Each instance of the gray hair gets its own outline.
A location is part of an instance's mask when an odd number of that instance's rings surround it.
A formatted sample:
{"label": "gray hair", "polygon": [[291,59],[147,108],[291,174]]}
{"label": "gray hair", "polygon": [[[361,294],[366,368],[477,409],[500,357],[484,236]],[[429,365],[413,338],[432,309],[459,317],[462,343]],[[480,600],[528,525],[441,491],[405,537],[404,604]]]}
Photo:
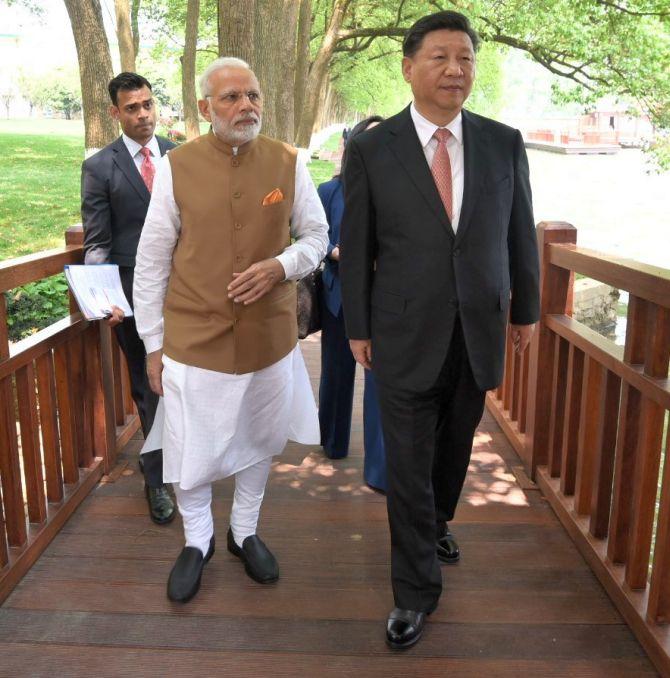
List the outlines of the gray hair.
{"label": "gray hair", "polygon": [[243,68],[249,70],[251,70],[249,65],[244,60],[234,57],[220,57],[213,61],[206,69],[201,76],[199,81],[201,96],[204,99],[209,93],[209,79],[213,73],[224,68]]}

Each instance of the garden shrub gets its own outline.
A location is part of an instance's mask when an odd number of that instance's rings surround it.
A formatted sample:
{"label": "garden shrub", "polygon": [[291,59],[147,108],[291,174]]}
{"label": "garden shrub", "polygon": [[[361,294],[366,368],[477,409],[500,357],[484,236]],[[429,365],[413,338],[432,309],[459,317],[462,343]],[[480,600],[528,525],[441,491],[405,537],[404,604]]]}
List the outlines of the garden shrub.
{"label": "garden shrub", "polygon": [[69,314],[68,287],[63,274],[55,276],[14,289],[5,293],[7,309],[7,321],[10,341],[16,342],[54,323]]}

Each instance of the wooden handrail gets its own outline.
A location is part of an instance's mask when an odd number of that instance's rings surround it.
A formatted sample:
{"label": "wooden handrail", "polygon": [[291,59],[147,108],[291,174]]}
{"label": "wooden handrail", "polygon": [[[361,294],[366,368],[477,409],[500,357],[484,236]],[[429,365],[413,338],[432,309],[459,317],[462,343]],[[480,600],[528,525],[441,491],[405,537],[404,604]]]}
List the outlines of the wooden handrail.
{"label": "wooden handrail", "polygon": [[[120,389],[127,367],[106,323],[89,322],[80,314],[71,298],[72,314],[12,345],[8,340],[7,311],[3,291],[61,273],[64,265],[83,262],[83,233],[79,226],[67,230],[65,247],[10,260],[0,263],[0,480],[2,484],[2,502],[0,506],[0,602],[5,598],[103,474],[111,470],[118,451],[140,425],[129,393]],[[20,428],[20,441],[17,435],[17,422]]]}
{"label": "wooden handrail", "polygon": [[[670,410],[670,271],[576,246],[576,230],[566,223],[543,223],[538,226],[541,267],[541,318],[531,346],[528,370],[522,370],[509,342],[502,387],[487,396],[487,404],[579,548],[662,674],[670,677],[670,626],[661,625],[670,621],[670,460],[666,461],[663,478],[659,478],[661,455],[670,455],[670,433],[663,439],[664,422]],[[630,292],[625,345],[623,349],[572,318],[572,286],[575,272]],[[658,482],[662,484],[655,547],[651,550]],[[521,430],[522,413],[518,393],[527,392],[525,418],[530,424],[525,432]]]}
{"label": "wooden handrail", "polygon": [[548,263],[597,280],[662,306],[670,307],[670,270],[586,248],[582,248],[571,244],[548,244]]}
{"label": "wooden handrail", "polygon": [[81,263],[82,255],[82,246],[68,245],[67,246],[0,262],[0,293],[33,282],[61,273],[65,265]]}

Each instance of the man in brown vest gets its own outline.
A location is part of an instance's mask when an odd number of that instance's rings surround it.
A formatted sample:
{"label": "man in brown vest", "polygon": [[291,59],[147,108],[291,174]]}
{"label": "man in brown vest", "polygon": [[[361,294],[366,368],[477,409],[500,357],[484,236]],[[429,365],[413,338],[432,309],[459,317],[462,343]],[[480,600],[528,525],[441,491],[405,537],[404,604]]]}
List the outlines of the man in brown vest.
{"label": "man in brown vest", "polygon": [[263,101],[256,77],[243,60],[222,57],[211,64],[201,78],[200,112],[212,125],[210,132],[172,151],[159,166],[137,256],[134,297],[137,326],[147,351],[147,371],[152,388],[164,397],[163,480],[172,483],[184,525],[186,543],[168,579],[168,598],[185,603],[197,593],[203,568],[214,552],[214,531],[211,507],[211,482],[235,474],[235,493],[226,547],[243,561],[247,574],[260,583],[273,583],[279,576],[276,559],[255,532],[272,456],[280,453],[289,439],[309,444],[319,444],[318,419],[309,380],[297,342],[295,281],[317,267],[327,248],[327,225],[322,206],[306,169],[292,147],[259,134]]}

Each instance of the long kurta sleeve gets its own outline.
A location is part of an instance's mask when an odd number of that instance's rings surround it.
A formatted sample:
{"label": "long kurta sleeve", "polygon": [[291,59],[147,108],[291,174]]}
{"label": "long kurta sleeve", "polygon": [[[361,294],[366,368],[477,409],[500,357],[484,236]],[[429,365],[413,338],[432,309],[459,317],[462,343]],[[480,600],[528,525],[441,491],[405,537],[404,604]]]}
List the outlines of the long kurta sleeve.
{"label": "long kurta sleeve", "polygon": [[298,159],[296,163],[295,191],[294,202],[291,217],[291,236],[296,240],[276,257],[284,268],[286,279],[295,280],[302,278],[318,267],[319,263],[326,256],[328,245],[328,224],[323,207],[305,164]]}
{"label": "long kurta sleeve", "polygon": [[144,342],[147,354],[161,349],[163,344],[163,307],[171,268],[173,251],[178,240],[181,226],[179,210],[174,198],[171,168],[168,157],[164,156],[160,161],[154,182],[151,200],[137,250],[133,292],[134,310],[138,334]]}

